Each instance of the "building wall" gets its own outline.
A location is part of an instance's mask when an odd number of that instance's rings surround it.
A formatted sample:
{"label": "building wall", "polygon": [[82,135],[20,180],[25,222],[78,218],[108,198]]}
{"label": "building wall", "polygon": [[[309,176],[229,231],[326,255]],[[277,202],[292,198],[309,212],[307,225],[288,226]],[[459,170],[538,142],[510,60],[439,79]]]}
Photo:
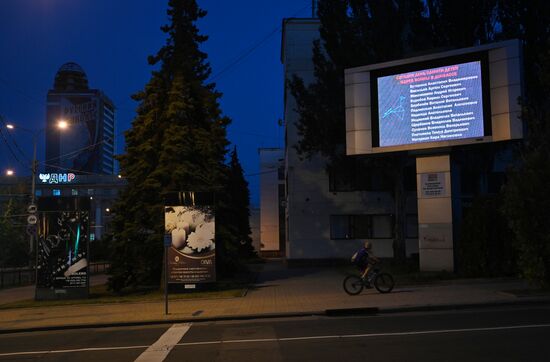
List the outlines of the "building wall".
{"label": "building wall", "polygon": [[[295,75],[301,77],[307,85],[314,79],[312,57],[313,41],[319,38],[319,21],[315,19],[288,19],[284,21],[281,59],[284,66],[285,84],[285,96],[284,113],[286,128],[285,164],[287,192],[286,209],[287,223],[286,260],[349,258],[365,239],[331,238],[331,216],[354,215],[385,215],[391,218],[394,208],[394,201],[389,192],[369,192],[365,191],[341,192],[330,192],[329,187],[329,177],[325,169],[326,161],[320,157],[314,157],[310,160],[301,160],[294,147],[299,138],[296,126],[299,116],[295,111],[296,103],[286,84]],[[393,257],[393,237],[372,239],[374,254],[383,257]],[[407,254],[416,253],[418,249],[417,239],[413,238],[407,241]],[[408,213],[415,214],[416,199],[411,195]]]}
{"label": "building wall", "polygon": [[[50,172],[58,172],[60,167],[76,172],[80,171],[93,173],[114,174],[114,128],[115,118],[113,105],[100,91],[94,90],[83,92],[59,92],[52,90],[48,92],[47,103],[46,158],[51,166],[46,166]],[[62,118],[70,124],[66,130],[61,131],[56,128],[56,124]]]}
{"label": "building wall", "polygon": [[280,212],[279,191],[279,184],[284,181],[279,179],[279,168],[282,164],[284,153],[282,149],[276,148],[264,148],[259,149],[260,161],[260,238],[261,244],[260,251],[280,251],[280,229],[279,216]]}
{"label": "building wall", "polygon": [[255,208],[250,205],[250,223],[251,233],[252,245],[255,252],[259,253],[261,249],[260,244],[261,246],[260,233],[260,208]]}

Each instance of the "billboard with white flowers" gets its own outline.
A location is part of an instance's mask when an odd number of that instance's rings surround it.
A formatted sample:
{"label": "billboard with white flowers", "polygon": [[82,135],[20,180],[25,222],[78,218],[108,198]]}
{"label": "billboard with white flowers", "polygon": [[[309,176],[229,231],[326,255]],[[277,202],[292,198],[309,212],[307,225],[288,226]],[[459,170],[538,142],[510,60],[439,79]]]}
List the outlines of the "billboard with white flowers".
{"label": "billboard with white flowers", "polygon": [[165,234],[171,236],[171,244],[167,252],[167,274],[169,283],[191,283],[214,282],[216,278],[215,265],[215,217],[212,207],[208,206],[165,206]]}

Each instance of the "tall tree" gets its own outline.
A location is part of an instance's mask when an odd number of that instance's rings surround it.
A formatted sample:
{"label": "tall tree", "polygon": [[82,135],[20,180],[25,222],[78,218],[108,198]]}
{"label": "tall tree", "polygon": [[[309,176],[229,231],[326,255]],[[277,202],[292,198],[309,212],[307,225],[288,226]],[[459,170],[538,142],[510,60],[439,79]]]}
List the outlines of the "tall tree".
{"label": "tall tree", "polygon": [[[344,69],[402,58],[431,50],[469,46],[487,42],[493,39],[498,25],[495,14],[497,0],[466,0],[458,2],[447,0],[402,0],[392,1],[370,0],[320,0],[318,14],[321,23],[320,32],[321,40],[315,43],[313,55],[315,81],[307,87],[301,79],[294,77],[289,84],[297,103],[297,111],[301,115],[297,127],[301,138],[296,147],[299,153],[307,159],[318,153],[328,158],[328,168],[346,168],[347,159],[343,154],[345,139]],[[367,162],[379,173],[385,173],[392,182],[395,205],[394,255],[397,260],[405,259],[405,192],[404,187],[405,169],[410,163],[406,153],[394,153],[383,158],[367,157]]]}
{"label": "tall tree", "polygon": [[[423,15],[426,10],[423,0],[384,1],[372,0],[325,0],[319,2],[318,15],[321,23],[320,32],[321,40],[314,43],[313,56],[315,81],[307,86],[302,79],[295,77],[290,81],[290,87],[297,104],[297,110],[300,116],[297,126],[301,138],[296,146],[297,151],[305,158],[310,158],[316,153],[328,158],[328,168],[345,169],[350,161],[344,154],[345,134],[344,69],[356,66],[396,59],[410,52],[424,50],[431,46],[431,31],[427,18]],[[393,191],[395,203],[395,231],[394,254],[397,260],[405,260],[405,207],[404,170],[408,161],[404,153],[396,153],[382,159],[376,158],[369,159],[372,168],[382,168],[393,184]]]}
{"label": "tall tree", "polygon": [[520,39],[523,44],[524,84],[524,93],[520,103],[523,107],[521,116],[527,130],[526,139],[517,150],[518,162],[510,172],[504,195],[504,212],[517,241],[519,253],[519,267],[526,278],[550,287],[550,225],[548,221],[550,217],[548,206],[550,202],[550,166],[548,159],[550,152],[550,31],[550,3],[543,0],[535,0],[528,2],[516,0],[501,0],[498,14],[502,29],[503,37]]}
{"label": "tall tree", "polygon": [[226,127],[231,121],[222,115],[219,104],[220,93],[215,90],[215,85],[206,81],[212,70],[207,61],[207,55],[200,50],[200,45],[208,38],[200,33],[195,23],[207,14],[192,0],[169,0],[167,13],[170,22],[160,29],[167,34],[166,44],[155,55],[148,58],[149,64],[155,67],[150,80],[143,90],[134,95],[133,99],[139,102],[136,117],[132,123],[132,128],[126,132],[126,153],[119,157],[122,175],[128,180],[128,185],[114,209],[112,263],[110,286],[115,290],[140,285],[159,285],[162,265],[163,199],[165,194],[172,191],[218,191],[224,180],[224,163],[228,142],[226,138]]}
{"label": "tall tree", "polygon": [[252,240],[250,236],[251,232],[249,220],[250,214],[249,206],[250,198],[248,183],[244,177],[243,170],[238,158],[236,146],[234,147],[230,155],[229,163],[226,168],[226,179],[223,190],[219,194],[217,201],[216,221],[220,226],[217,232],[217,271],[223,275],[230,274],[243,268],[243,261],[252,257],[255,255],[252,244]]}

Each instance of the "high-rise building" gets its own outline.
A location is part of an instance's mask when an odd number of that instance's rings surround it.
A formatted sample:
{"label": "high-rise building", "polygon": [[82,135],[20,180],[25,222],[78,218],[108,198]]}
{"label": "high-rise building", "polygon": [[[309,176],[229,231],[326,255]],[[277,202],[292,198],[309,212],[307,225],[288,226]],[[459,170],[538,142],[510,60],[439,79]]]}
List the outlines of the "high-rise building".
{"label": "high-rise building", "polygon": [[[115,140],[115,109],[111,100],[101,90],[89,88],[87,76],[82,68],[76,63],[70,62],[62,65],[56,74],[53,87],[47,94],[46,149],[46,172],[72,172],[78,174],[114,174],[115,170],[114,160]],[[69,123],[66,130],[60,130],[55,126],[61,119]]]}

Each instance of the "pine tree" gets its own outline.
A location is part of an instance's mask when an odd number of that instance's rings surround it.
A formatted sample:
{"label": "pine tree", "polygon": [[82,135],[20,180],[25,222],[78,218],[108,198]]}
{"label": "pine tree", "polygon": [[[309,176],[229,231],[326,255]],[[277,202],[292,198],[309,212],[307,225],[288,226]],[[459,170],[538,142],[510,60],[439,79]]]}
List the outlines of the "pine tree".
{"label": "pine tree", "polygon": [[238,159],[237,150],[235,146],[230,155],[230,160],[225,170],[226,177],[223,191],[219,193],[217,201],[216,220],[218,225],[216,238],[217,246],[217,252],[216,261],[218,274],[223,277],[234,274],[235,272],[245,270],[244,261],[256,255],[252,246],[251,231],[249,221],[250,214],[249,207],[250,196],[247,182],[244,177],[243,170]]}
{"label": "pine tree", "polygon": [[252,245],[250,222],[250,194],[247,181],[245,180],[243,169],[239,161],[236,145],[230,155],[229,172],[229,178],[226,189],[228,194],[231,195],[233,206],[233,218],[237,233],[237,239],[239,242],[239,255],[243,258],[249,258],[254,255],[254,251]]}
{"label": "pine tree", "polygon": [[200,46],[208,37],[199,34],[196,22],[207,14],[192,0],[169,0],[168,11],[169,24],[160,29],[167,34],[166,44],[153,56],[148,59],[149,64],[157,67],[144,89],[133,96],[139,104],[131,129],[126,132],[126,153],[119,157],[122,175],[127,179],[128,184],[115,207],[114,212],[110,287],[115,290],[142,285],[159,285],[162,266],[163,207],[165,194],[174,191],[219,191],[224,180],[224,162],[228,144],[226,137],[226,127],[231,121],[222,115],[218,101],[221,95],[215,89],[214,84],[206,83],[211,71],[205,52],[200,51]]}

